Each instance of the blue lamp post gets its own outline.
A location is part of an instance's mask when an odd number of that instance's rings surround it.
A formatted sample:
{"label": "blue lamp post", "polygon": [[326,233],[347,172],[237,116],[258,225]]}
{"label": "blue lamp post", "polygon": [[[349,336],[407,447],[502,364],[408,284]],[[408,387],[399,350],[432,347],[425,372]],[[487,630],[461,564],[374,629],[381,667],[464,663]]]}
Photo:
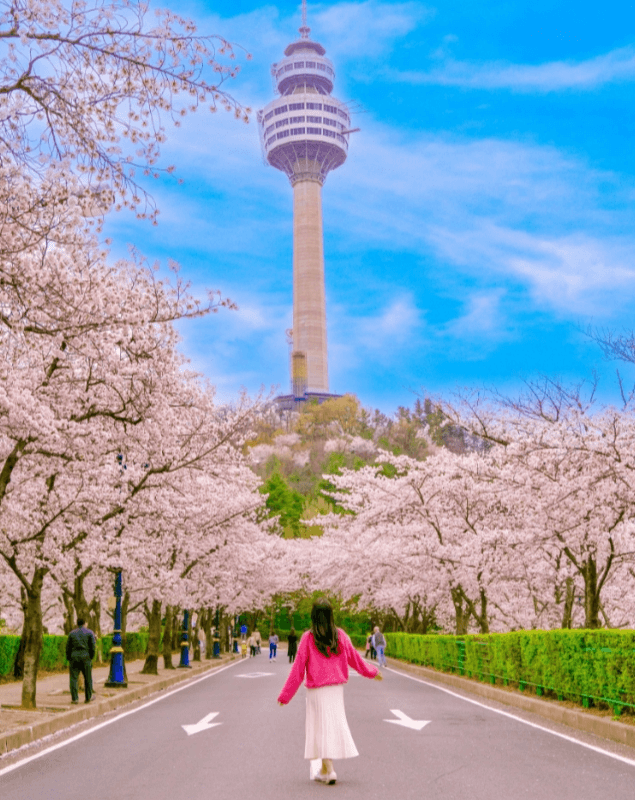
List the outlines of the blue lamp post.
{"label": "blue lamp post", "polygon": [[108,679],[105,685],[106,687],[123,688],[127,687],[127,680],[124,657],[124,651],[122,646],[121,615],[122,581],[122,570],[117,570],[114,589],[115,601],[114,628],[112,646],[110,650],[110,670]]}
{"label": "blue lamp post", "polygon": [[184,613],[183,627],[181,635],[181,641],[180,645],[181,649],[180,662],[178,666],[180,668],[191,668],[189,661],[189,646],[188,635],[189,611],[185,608]]}
{"label": "blue lamp post", "polygon": [[213,658],[220,658],[220,641],[219,618],[219,610],[217,607],[216,612],[215,630],[213,644]]}

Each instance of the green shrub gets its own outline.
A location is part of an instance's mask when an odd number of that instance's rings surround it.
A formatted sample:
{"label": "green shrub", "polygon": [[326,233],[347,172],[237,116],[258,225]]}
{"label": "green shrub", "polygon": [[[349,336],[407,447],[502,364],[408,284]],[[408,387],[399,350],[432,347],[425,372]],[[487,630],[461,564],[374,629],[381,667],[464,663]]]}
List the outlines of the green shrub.
{"label": "green shrub", "polygon": [[20,637],[16,635],[0,635],[0,676],[4,676],[12,673],[15,656],[19,649]]}
{"label": "green shrub", "polygon": [[67,666],[68,663],[66,659],[65,652],[67,636],[43,635],[43,645],[39,663],[39,669],[47,671],[54,671]]}
{"label": "green shrub", "polygon": [[[141,631],[137,632],[126,632],[124,639],[124,656],[128,659],[134,659],[144,657],[146,653],[149,636],[148,631]],[[112,634],[101,637],[103,657],[106,661],[109,657],[110,649],[112,646]]]}
{"label": "green shrub", "polygon": [[[42,651],[39,663],[39,669],[47,671],[64,670],[68,665],[65,654],[67,636],[44,635]],[[12,674],[15,656],[19,648],[20,636],[14,635],[0,635],[0,676]],[[125,657],[131,660],[145,656],[148,640],[148,632],[128,632],[125,637]],[[112,634],[101,638],[102,651],[104,660],[107,660],[112,642]],[[99,650],[100,641],[98,641],[97,646]]]}
{"label": "green shrub", "polygon": [[498,634],[456,636],[386,633],[387,651],[393,657],[447,672],[454,672],[490,682],[517,685],[520,689],[531,688],[541,695],[546,692],[588,706],[590,702],[608,704],[617,714],[624,707],[635,707],[635,631],[609,630],[553,630],[549,631],[520,631]]}

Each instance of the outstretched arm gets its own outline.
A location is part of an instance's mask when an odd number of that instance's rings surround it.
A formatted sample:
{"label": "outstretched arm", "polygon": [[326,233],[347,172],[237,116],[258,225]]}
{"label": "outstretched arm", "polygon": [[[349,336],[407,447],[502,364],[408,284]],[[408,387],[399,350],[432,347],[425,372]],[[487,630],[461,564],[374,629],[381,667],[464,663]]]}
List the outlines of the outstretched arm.
{"label": "outstretched arm", "polygon": [[303,635],[299,645],[296,657],[284,686],[278,698],[278,702],[282,705],[288,704],[301,684],[305,674],[308,657],[308,635]]}
{"label": "outstretched arm", "polygon": [[379,672],[378,668],[368,665],[362,658],[358,652],[354,647],[349,637],[345,635],[344,642],[346,650],[347,662],[349,666],[357,671],[361,675],[368,678],[374,678]]}

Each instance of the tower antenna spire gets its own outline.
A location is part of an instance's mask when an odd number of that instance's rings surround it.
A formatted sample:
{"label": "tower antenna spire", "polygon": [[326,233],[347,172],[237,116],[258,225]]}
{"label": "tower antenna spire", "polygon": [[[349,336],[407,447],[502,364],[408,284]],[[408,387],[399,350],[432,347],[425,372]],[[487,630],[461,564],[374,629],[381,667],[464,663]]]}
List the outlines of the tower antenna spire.
{"label": "tower antenna spire", "polygon": [[302,25],[299,30],[302,39],[309,39],[310,29],[307,25],[307,0],[302,0]]}

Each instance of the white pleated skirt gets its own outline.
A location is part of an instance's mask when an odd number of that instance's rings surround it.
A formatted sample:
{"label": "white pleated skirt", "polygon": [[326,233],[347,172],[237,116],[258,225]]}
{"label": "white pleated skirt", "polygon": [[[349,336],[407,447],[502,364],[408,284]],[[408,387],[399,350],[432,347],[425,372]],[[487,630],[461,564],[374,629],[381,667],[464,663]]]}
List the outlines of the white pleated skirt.
{"label": "white pleated skirt", "polygon": [[314,688],[307,688],[306,703],[306,726],[305,759],[342,759],[354,757],[359,755],[352,737],[346,718],[344,703],[344,684],[338,684]]}

